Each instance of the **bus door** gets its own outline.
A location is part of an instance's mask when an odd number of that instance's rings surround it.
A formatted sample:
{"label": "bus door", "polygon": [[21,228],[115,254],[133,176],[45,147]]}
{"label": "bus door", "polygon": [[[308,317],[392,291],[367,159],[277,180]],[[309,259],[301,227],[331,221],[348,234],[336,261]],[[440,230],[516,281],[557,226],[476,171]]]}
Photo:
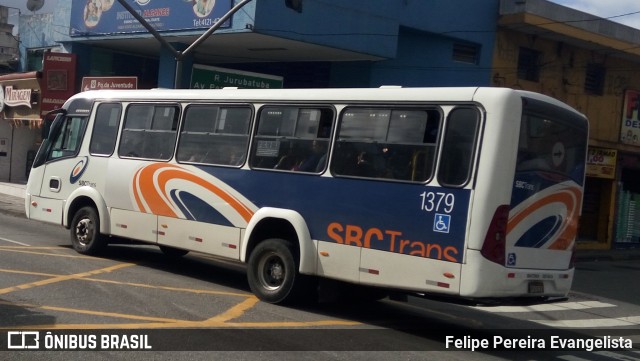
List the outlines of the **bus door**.
{"label": "bus door", "polygon": [[82,157],[78,155],[86,127],[87,117],[59,115],[51,128],[49,138],[45,141],[34,163],[34,171],[30,177],[28,188],[30,195],[29,218],[62,224],[63,207],[64,203],[74,188],[72,185],[78,181],[86,169],[88,162],[88,157]]}
{"label": "bus door", "polygon": [[511,268],[545,269],[564,270],[570,268],[571,259],[575,243],[583,189],[585,156],[587,143],[587,124],[585,119],[562,109],[546,109],[549,105],[536,109],[536,101],[525,102],[525,112],[522,118],[516,166],[507,231],[507,243],[505,265]]}

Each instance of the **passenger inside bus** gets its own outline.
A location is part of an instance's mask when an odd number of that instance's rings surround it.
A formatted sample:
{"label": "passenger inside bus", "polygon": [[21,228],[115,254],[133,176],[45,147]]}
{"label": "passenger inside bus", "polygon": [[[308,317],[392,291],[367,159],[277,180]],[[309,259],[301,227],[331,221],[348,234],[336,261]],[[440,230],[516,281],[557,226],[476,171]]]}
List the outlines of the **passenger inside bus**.
{"label": "passenger inside bus", "polygon": [[311,153],[304,159],[300,163],[296,170],[304,172],[316,172],[320,171],[324,168],[326,161],[326,157],[327,145],[325,141],[313,140],[311,147]]}

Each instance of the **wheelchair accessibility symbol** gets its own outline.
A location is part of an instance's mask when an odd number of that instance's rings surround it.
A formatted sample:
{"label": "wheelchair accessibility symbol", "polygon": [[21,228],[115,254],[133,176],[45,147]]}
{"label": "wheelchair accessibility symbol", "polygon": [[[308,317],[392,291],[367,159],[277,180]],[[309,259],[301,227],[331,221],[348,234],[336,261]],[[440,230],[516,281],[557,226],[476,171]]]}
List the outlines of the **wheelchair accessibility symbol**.
{"label": "wheelchair accessibility symbol", "polygon": [[436,213],[435,216],[434,220],[433,231],[443,233],[449,233],[451,216],[446,214],[442,214]]}

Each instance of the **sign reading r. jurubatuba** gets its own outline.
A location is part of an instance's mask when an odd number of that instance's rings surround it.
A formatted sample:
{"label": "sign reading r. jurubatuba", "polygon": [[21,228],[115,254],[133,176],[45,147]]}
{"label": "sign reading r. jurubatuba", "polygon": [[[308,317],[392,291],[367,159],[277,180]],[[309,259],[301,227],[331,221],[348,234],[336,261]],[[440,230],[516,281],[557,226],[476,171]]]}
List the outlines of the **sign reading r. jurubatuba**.
{"label": "sign reading r. jurubatuba", "polygon": [[256,73],[203,65],[195,64],[192,69],[191,86],[192,89],[218,89],[226,87],[234,87],[248,89],[258,89],[283,88],[283,77],[266,74]]}

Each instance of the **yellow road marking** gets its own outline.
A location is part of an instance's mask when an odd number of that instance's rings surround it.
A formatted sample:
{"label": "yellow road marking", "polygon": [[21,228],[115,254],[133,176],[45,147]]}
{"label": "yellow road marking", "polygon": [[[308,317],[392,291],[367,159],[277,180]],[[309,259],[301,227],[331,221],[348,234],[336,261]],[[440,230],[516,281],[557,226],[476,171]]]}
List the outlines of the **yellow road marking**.
{"label": "yellow road marking", "polygon": [[69,313],[84,314],[107,317],[146,321],[173,323],[178,322],[182,322],[182,320],[167,318],[134,315],[109,312],[98,311],[78,309],[69,308],[53,306],[39,305],[23,303],[16,303],[0,300],[0,305],[17,306],[24,308],[39,309]]}
{"label": "yellow road marking", "polygon": [[[79,255],[67,254],[57,254],[53,253],[37,252],[31,251],[32,247],[26,248],[26,247],[21,249],[17,248],[0,248],[0,251],[12,252],[17,253],[22,253],[38,255],[43,255],[57,257],[73,258],[90,259],[101,260],[101,258],[95,258],[97,257]],[[59,247],[55,249],[60,249]]]}
{"label": "yellow road marking", "polygon": [[124,282],[111,280],[107,280],[92,278],[82,278],[81,281],[88,281],[121,285],[164,290],[190,293],[201,294],[221,295],[226,296],[247,297],[251,297],[254,295],[249,293],[239,293],[220,291],[211,290],[195,289],[184,288],[165,286],[152,285],[136,283]]}
{"label": "yellow road marking", "polygon": [[6,269],[0,269],[0,273],[13,273],[18,274],[31,275],[47,277],[52,277],[61,276],[58,274],[51,274],[35,272],[27,271],[14,270]]}
{"label": "yellow road marking", "polygon": [[42,280],[11,287],[0,289],[0,295],[10,293],[15,291],[28,289],[32,288],[51,284],[65,281],[69,280],[80,279],[86,277],[109,272],[128,267],[135,266],[135,264],[131,263],[122,263],[116,265],[92,271],[85,272],[74,274],[57,276]]}
{"label": "yellow road marking", "polygon": [[[0,295],[41,286],[72,280],[78,280],[107,283],[172,291],[244,297],[247,299],[224,312],[208,319],[200,321],[179,320],[175,319],[143,316],[51,306],[42,306],[26,304],[18,304],[6,301],[0,301],[0,305],[12,305],[46,310],[143,321],[150,321],[139,323],[83,324],[52,324],[0,327],[1,330],[10,329],[14,330],[27,329],[133,329],[144,328],[151,329],[215,327],[220,328],[303,328],[329,326],[354,326],[363,324],[353,321],[331,320],[325,320],[305,322],[290,321],[268,322],[227,322],[230,320],[238,318],[260,301],[253,294],[225,292],[151,285],[98,279],[89,277],[118,270],[126,267],[137,266],[133,263],[121,263],[112,266],[91,271],[67,275],[60,275],[4,269],[0,269],[0,272],[49,277],[49,278],[16,286],[0,289]],[[28,247],[30,248],[9,246],[7,247],[0,247],[0,251],[14,252],[52,256],[100,260],[100,258],[78,255],[66,255],[38,252],[32,250],[60,249],[60,247]]]}
{"label": "yellow road marking", "polygon": [[[86,277],[78,279],[79,280],[93,282],[105,283],[128,286],[163,290],[199,294],[204,294],[241,297],[252,297],[252,293],[238,293],[221,291],[198,289],[181,288],[177,287],[153,285],[119,281],[99,279]],[[0,273],[11,273],[29,275],[48,277],[58,277],[63,276],[58,274],[52,274],[35,272],[4,269],[0,269]]]}
{"label": "yellow road marking", "polygon": [[213,324],[206,323],[202,321],[186,321],[171,323],[134,323],[122,324],[118,323],[106,324],[47,324],[22,326],[0,327],[0,330],[31,330],[35,329],[42,330],[81,329],[85,330],[116,329],[166,329],[189,328],[200,328],[204,327],[209,328],[300,328],[341,326],[341,327],[362,325],[362,322],[335,320],[323,320],[319,321],[299,322],[258,322],[236,323],[229,323],[221,322]]}
{"label": "yellow road marking", "polygon": [[215,324],[224,323],[229,320],[240,317],[249,309],[254,307],[259,301],[258,297],[253,296],[222,313],[206,320],[202,323],[209,324]]}
{"label": "yellow road marking", "polygon": [[60,249],[65,247],[55,246],[0,246],[0,250],[7,249]]}

